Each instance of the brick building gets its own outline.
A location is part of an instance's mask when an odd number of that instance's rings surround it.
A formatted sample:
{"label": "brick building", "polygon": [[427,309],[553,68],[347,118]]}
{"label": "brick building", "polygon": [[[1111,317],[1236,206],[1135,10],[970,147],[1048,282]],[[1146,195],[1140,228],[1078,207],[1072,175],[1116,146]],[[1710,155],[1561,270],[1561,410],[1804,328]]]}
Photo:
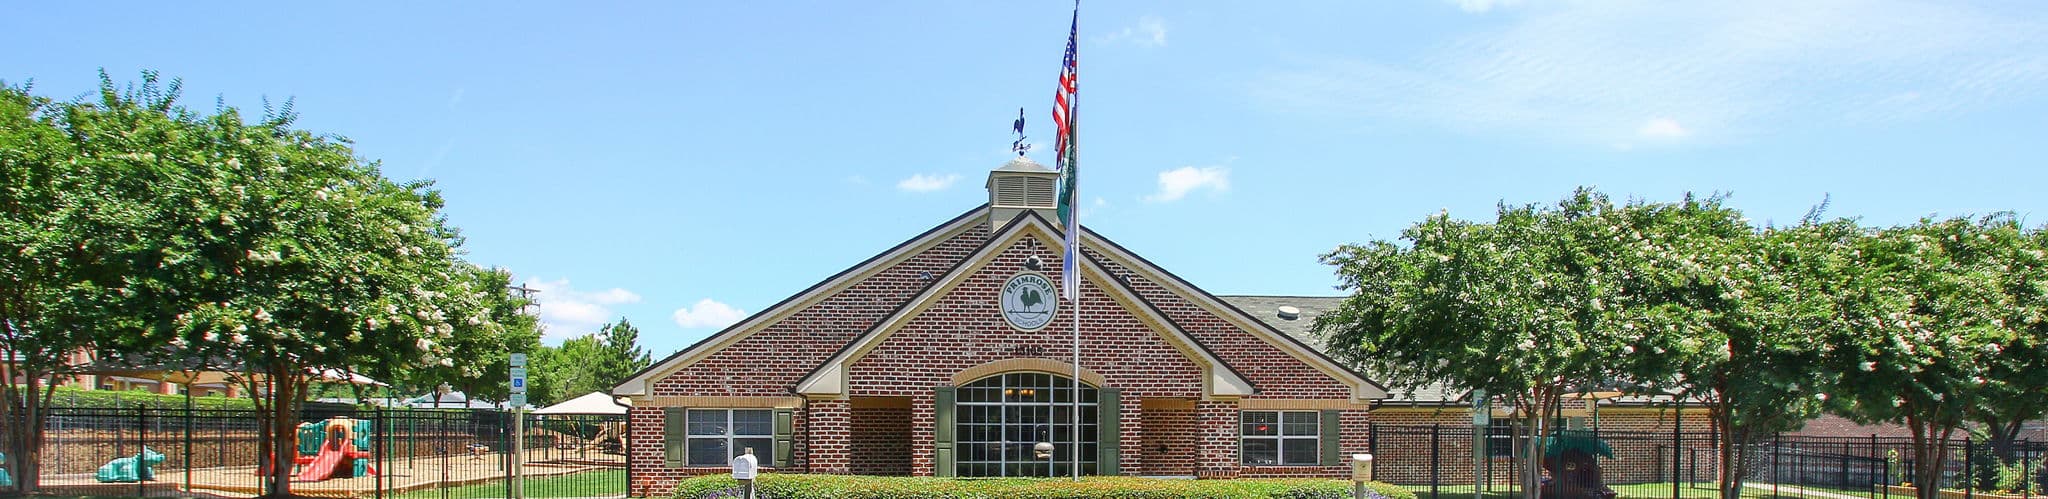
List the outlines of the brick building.
{"label": "brick building", "polygon": [[[1222,297],[1210,294],[1093,231],[1085,230],[1080,270],[1080,452],[1072,448],[1073,303],[1059,296],[1062,230],[1054,219],[1056,173],[1021,157],[988,174],[990,200],[662,360],[613,389],[631,398],[633,495],[666,494],[681,477],[720,472],[739,448],[752,448],[765,468],[786,472],[937,476],[1065,476],[1077,460],[1083,474],[1204,477],[1339,476],[1348,473],[1347,455],[1368,452],[1369,422],[1384,417],[1391,421],[1470,420],[1460,395],[1436,390],[1391,390],[1327,357],[1305,331],[1315,312],[1335,304],[1334,298]],[[1050,458],[1036,449],[1050,442]]]}

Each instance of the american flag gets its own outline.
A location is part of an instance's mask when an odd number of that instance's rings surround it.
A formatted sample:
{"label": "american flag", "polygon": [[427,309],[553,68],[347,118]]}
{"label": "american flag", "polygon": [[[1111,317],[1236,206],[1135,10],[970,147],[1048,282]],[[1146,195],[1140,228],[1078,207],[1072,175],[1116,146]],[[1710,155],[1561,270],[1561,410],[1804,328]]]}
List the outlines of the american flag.
{"label": "american flag", "polygon": [[1056,126],[1056,144],[1055,151],[1057,164],[1063,169],[1068,160],[1069,141],[1072,131],[1073,110],[1077,89],[1076,38],[1078,23],[1078,10],[1077,8],[1070,29],[1070,36],[1065,48],[1062,68],[1053,111],[1053,119]]}
{"label": "american flag", "polygon": [[1062,292],[1068,300],[1079,303],[1079,281],[1078,266],[1081,232],[1078,217],[1079,197],[1077,193],[1078,164],[1075,152],[1077,92],[1076,39],[1078,23],[1078,0],[1064,55],[1053,115],[1057,131],[1055,151],[1063,182],[1057,212],[1064,227],[1062,282]]}

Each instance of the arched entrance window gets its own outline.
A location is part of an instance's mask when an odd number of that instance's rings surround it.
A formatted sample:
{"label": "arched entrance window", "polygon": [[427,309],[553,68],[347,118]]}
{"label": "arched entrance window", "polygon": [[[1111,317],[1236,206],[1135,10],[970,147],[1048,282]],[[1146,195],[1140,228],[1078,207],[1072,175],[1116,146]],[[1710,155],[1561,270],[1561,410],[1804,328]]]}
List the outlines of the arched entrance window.
{"label": "arched entrance window", "polygon": [[[1073,384],[1069,378],[1045,373],[1020,372],[992,376],[958,387],[956,430],[957,444],[956,477],[1026,476],[1070,476],[1072,472],[1072,410]],[[1083,383],[1080,392],[1081,474],[1096,474],[1097,448],[1097,389]],[[1041,441],[1055,445],[1050,459],[1038,456],[1034,448]]]}

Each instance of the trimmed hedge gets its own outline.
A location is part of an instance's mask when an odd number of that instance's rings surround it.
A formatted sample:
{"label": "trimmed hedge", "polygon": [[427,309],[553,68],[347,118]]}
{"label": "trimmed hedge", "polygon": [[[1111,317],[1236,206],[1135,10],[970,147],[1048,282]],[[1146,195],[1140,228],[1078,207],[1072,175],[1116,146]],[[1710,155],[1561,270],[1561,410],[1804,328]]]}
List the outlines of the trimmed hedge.
{"label": "trimmed hedge", "polygon": [[[51,399],[51,407],[67,408],[134,409],[138,404],[155,409],[183,409],[187,401],[184,395],[166,395],[137,390],[127,391],[89,390],[61,386],[56,388]],[[194,409],[213,409],[254,410],[253,401],[245,398],[230,398],[214,396],[196,396],[191,399]]]}
{"label": "trimmed hedge", "polygon": [[[761,499],[967,499],[1166,499],[1170,498],[1343,499],[1350,497],[1350,482],[1331,479],[1253,479],[1207,480],[1159,479],[1128,477],[1087,477],[1078,483],[1065,479],[1008,478],[964,479],[924,477],[889,477],[799,474],[763,474],[756,482],[756,495]],[[711,475],[683,479],[678,485],[674,496],[680,499],[742,499],[735,480],[728,475]],[[1368,488],[1382,499],[1415,499],[1414,493],[1392,485],[1372,481]]]}

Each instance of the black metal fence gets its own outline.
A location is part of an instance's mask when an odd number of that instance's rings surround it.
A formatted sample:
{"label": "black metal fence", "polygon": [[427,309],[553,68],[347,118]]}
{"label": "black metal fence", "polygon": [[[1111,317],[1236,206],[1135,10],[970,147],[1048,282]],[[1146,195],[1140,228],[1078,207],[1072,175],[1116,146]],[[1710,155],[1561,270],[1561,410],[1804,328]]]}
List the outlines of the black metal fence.
{"label": "black metal fence", "polygon": [[[522,439],[515,439],[512,413],[487,410],[368,410],[319,408],[300,413],[290,488],[293,494],[322,497],[428,499],[470,499],[495,497],[558,498],[624,497],[628,474],[623,443],[625,417],[617,415],[527,415]],[[39,493],[110,496],[202,495],[246,498],[267,492],[261,472],[265,445],[259,429],[261,413],[245,410],[136,408],[55,408],[45,423],[46,434],[38,460]],[[0,494],[24,492],[19,476],[11,487],[0,487]]]}
{"label": "black metal fence", "polygon": [[[2048,493],[2048,442],[2020,441],[2003,450],[1974,439],[1946,440],[1945,468],[1938,480],[1917,476],[1912,441],[1904,437],[1816,437],[1780,435],[1745,446],[1731,459],[1747,470],[1742,483],[1745,497],[1791,497],[1836,499],[1914,497],[1915,488],[1933,481],[1946,499],[2031,499]],[[1722,460],[1718,435],[1698,428],[1658,432],[1585,430],[1566,432],[1560,452],[1540,464],[1545,496],[1568,499],[1595,498],[1610,490],[1621,498],[1717,498]],[[1460,497],[1500,498],[1519,495],[1522,465],[1528,461],[1512,428],[1496,427],[1475,433],[1473,427],[1458,425],[1371,425],[1369,444],[1375,459],[1375,479],[1409,488],[1425,499]],[[1570,455],[1575,448],[1585,455]]]}

